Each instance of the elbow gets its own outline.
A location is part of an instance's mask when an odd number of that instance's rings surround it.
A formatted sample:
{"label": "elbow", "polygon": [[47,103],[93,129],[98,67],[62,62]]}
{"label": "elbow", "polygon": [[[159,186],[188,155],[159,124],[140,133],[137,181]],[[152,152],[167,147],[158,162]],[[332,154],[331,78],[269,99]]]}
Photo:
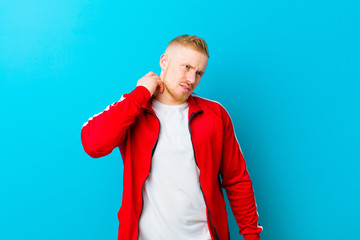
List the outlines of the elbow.
{"label": "elbow", "polygon": [[84,146],[84,150],[90,157],[95,158],[99,158],[105,155],[100,153],[94,149],[88,148],[83,145]]}
{"label": "elbow", "polygon": [[94,158],[99,158],[108,154],[102,151],[101,150],[99,145],[95,139],[93,139],[88,135],[86,135],[86,130],[83,128],[82,127],[81,134],[81,140],[84,151],[91,157]]}
{"label": "elbow", "polygon": [[102,156],[96,148],[95,146],[90,146],[92,145],[87,142],[85,142],[87,141],[82,139],[84,138],[81,138],[82,144],[84,150],[90,157],[95,158],[100,158]]}

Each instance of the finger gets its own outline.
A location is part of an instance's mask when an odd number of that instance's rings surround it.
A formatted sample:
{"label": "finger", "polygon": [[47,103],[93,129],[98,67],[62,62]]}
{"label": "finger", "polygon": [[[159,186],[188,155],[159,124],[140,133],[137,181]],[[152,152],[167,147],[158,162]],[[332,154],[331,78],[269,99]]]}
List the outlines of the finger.
{"label": "finger", "polygon": [[157,77],[159,76],[155,73],[151,71],[150,74],[151,72],[151,76],[157,76]]}
{"label": "finger", "polygon": [[159,78],[159,76],[157,75],[158,74],[152,73],[153,74],[149,76]]}
{"label": "finger", "polygon": [[160,92],[163,93],[164,89],[164,83],[163,82],[161,83]]}
{"label": "finger", "polygon": [[154,76],[157,76],[154,72],[151,71],[145,75],[148,76],[152,76],[150,77]]}
{"label": "finger", "polygon": [[162,93],[164,89],[164,85],[163,81],[159,78],[159,80],[157,82],[159,89],[160,92]]}

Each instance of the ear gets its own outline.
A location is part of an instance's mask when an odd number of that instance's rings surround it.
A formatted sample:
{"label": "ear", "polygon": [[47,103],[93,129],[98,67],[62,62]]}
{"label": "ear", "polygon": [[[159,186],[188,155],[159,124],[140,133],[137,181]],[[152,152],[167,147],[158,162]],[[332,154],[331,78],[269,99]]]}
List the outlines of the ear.
{"label": "ear", "polygon": [[160,58],[160,66],[162,70],[162,71],[166,70],[168,63],[168,55],[166,54],[162,54]]}

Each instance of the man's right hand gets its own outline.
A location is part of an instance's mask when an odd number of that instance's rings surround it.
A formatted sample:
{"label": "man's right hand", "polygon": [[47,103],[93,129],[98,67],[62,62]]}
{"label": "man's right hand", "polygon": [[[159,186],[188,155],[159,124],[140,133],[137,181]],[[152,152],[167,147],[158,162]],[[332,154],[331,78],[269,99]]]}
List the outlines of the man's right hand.
{"label": "man's right hand", "polygon": [[146,87],[149,91],[152,97],[158,88],[161,93],[162,93],[164,89],[164,84],[158,75],[150,71],[150,72],[143,76],[142,78],[138,80],[137,85],[138,86],[142,86]]}

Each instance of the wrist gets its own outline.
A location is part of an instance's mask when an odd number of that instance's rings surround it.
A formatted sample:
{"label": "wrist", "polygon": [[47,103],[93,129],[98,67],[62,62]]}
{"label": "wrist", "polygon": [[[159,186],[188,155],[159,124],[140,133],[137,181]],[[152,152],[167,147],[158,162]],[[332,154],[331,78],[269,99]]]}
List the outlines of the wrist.
{"label": "wrist", "polygon": [[136,88],[129,93],[124,95],[124,97],[130,100],[136,104],[139,108],[143,105],[148,101],[149,101],[151,97],[151,93],[150,92],[145,86],[139,85]]}

